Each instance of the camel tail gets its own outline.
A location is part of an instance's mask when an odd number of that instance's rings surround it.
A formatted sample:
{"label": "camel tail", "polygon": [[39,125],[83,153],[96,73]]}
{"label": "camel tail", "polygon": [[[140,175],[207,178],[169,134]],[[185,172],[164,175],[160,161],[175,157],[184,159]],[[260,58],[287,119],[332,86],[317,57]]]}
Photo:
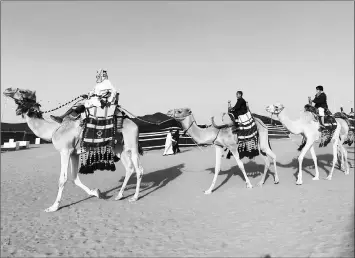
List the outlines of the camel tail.
{"label": "camel tail", "polygon": [[268,143],[270,150],[272,150],[269,138],[268,139]]}
{"label": "camel tail", "polygon": [[302,151],[302,150],[306,144],[307,142],[307,141],[306,137],[303,137],[302,142],[298,149],[296,150],[301,151]]}
{"label": "camel tail", "polygon": [[144,151],[140,143],[138,143],[138,153],[143,156],[144,152]]}

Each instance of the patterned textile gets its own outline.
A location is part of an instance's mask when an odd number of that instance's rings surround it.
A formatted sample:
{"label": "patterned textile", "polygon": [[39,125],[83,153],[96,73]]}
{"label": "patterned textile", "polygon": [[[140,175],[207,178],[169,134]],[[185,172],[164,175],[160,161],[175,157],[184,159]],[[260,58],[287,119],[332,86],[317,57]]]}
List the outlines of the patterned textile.
{"label": "patterned textile", "polygon": [[354,140],[354,125],[355,121],[353,116],[350,116],[346,114],[343,112],[338,112],[334,114],[335,119],[336,118],[339,118],[344,119],[347,123],[349,127],[349,132],[346,139],[345,140],[343,144],[347,144],[350,146],[353,144]]}
{"label": "patterned textile", "polygon": [[81,148],[82,148],[80,156],[81,166],[79,173],[86,174],[94,173],[95,170],[108,170],[115,171],[114,157],[115,155],[113,151],[115,143],[115,137],[117,129],[116,117],[115,116],[116,105],[111,105],[103,108],[95,107],[87,110],[84,125],[83,138],[81,142]]}
{"label": "patterned textile", "polygon": [[[240,115],[236,121],[238,124],[237,131],[236,129],[235,134],[237,134],[238,140],[238,151],[240,159],[244,157],[252,158],[259,155],[258,144],[258,137],[259,137],[256,124],[254,119],[249,111],[246,114],[242,115]],[[227,156],[227,159],[230,158],[231,154],[230,152]]]}
{"label": "patterned textile", "polygon": [[[329,110],[328,108],[325,112],[324,120],[324,124],[325,128],[321,129],[320,128],[321,134],[319,147],[326,147],[331,140],[337,126],[337,122],[336,122],[335,118]],[[318,109],[306,103],[305,107],[305,111],[311,112],[313,114],[315,121],[319,121]],[[303,149],[303,148],[305,144],[303,141],[299,149],[299,150]]]}

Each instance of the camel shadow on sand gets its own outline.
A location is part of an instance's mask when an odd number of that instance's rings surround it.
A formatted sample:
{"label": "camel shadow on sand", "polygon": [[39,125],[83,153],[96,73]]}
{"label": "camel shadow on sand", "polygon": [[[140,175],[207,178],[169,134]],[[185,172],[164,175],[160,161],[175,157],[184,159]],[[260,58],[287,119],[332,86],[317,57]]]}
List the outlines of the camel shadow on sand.
{"label": "camel shadow on sand", "polygon": [[[164,187],[169,183],[174,180],[182,174],[181,168],[182,169],[184,168],[184,164],[180,164],[175,166],[160,170],[148,173],[143,175],[141,183],[139,200],[154,192]],[[124,180],[124,175],[119,181],[121,185],[113,188],[104,192],[102,192],[100,198],[103,199],[109,199],[113,197],[113,195],[107,195],[110,193],[121,188],[122,184]],[[125,192],[132,189],[135,189],[136,185],[136,174],[133,174],[129,180],[125,189]],[[134,195],[134,193],[124,196],[121,200],[123,200]]]}
{"label": "camel shadow on sand", "polygon": [[[321,170],[324,170],[328,176],[330,173],[331,168],[331,164],[333,160],[333,155],[331,154],[324,154],[320,155],[317,155],[317,163],[319,172],[321,173]],[[307,173],[313,177],[316,175],[308,170],[312,169],[314,173],[315,172],[314,163],[312,158],[306,158],[306,156],[303,160],[302,165],[302,171],[303,171]],[[283,168],[291,168],[297,171],[293,174],[297,181],[298,170],[299,166],[298,158],[293,158],[291,162],[287,164],[282,164],[278,162],[277,161],[277,166]],[[338,169],[338,166],[336,164],[335,169]]]}
{"label": "camel shadow on sand", "polygon": [[[255,178],[262,175],[264,170],[265,165],[256,163],[254,160],[250,160],[244,159],[243,162],[246,173],[249,178]],[[245,182],[245,179],[242,172],[237,165],[236,165],[231,168],[225,171],[220,170],[219,175],[227,175],[227,177],[222,181],[220,185],[215,188],[212,192],[216,191],[217,190],[224,185],[230,180],[232,176],[237,175]],[[270,171],[271,165],[266,175],[265,182],[266,182],[271,173],[274,177],[274,172]],[[210,173],[214,175],[215,168],[213,167],[206,170]]]}
{"label": "camel shadow on sand", "polygon": [[[139,200],[154,192],[166,186],[170,182],[174,180],[183,173],[180,170],[184,168],[184,164],[180,164],[172,167],[145,174],[144,173],[141,183]],[[114,196],[108,194],[112,192],[120,189],[124,180],[124,175],[119,181],[120,185],[100,193],[100,199],[106,200],[110,199]],[[136,187],[136,176],[137,175],[133,174],[127,183],[125,190],[126,191]],[[90,199],[95,197],[94,196],[90,196],[81,200],[62,206],[58,210],[69,207]],[[134,193],[128,195],[123,197],[121,200],[123,200],[134,195]]]}

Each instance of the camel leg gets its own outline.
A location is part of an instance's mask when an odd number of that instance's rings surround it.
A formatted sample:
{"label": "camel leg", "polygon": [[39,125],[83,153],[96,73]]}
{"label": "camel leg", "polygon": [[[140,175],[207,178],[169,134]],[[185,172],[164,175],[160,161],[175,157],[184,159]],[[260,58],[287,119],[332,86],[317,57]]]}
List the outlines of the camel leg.
{"label": "camel leg", "polygon": [[137,177],[136,189],[135,193],[133,197],[129,199],[129,202],[133,202],[138,200],[139,193],[141,181],[143,176],[144,171],[143,168],[140,163],[139,159],[139,155],[137,149],[136,150],[131,152],[131,158],[136,171]]}
{"label": "camel leg", "polygon": [[223,149],[222,147],[218,146],[215,145],[216,154],[215,167],[215,172],[213,180],[211,185],[208,190],[207,190],[203,193],[207,194],[211,194],[213,189],[214,189],[218,175],[220,171],[221,161]]}
{"label": "camel leg", "polygon": [[315,152],[313,144],[310,148],[310,152],[313,160],[314,161],[315,171],[315,175],[312,180],[319,180],[319,172],[317,164],[317,158]]}
{"label": "camel leg", "polygon": [[244,166],[242,161],[240,160],[238,151],[237,150],[233,150],[235,151],[232,151],[234,157],[236,161],[238,166],[242,172],[246,182],[247,188],[252,188],[252,185],[248,177],[247,176]]}
{"label": "camel leg", "polygon": [[270,161],[268,157],[263,155],[262,156],[263,160],[264,158],[265,164],[264,170],[262,178],[257,184],[257,186],[262,187],[265,182],[266,175],[268,170],[270,166]]}
{"label": "camel leg", "polygon": [[347,151],[343,145],[340,146],[340,147],[342,150],[342,155],[344,159],[343,163],[344,169],[344,173],[345,175],[349,175],[350,171],[350,167],[348,162],[347,153],[348,155]]}
{"label": "camel leg", "polygon": [[93,196],[100,198],[100,193],[99,189],[90,190],[89,188],[82,183],[79,177],[78,171],[79,165],[79,155],[74,154],[72,155],[71,156],[71,170],[73,178],[75,185],[79,187],[85,191],[88,195]]}
{"label": "camel leg", "polygon": [[58,193],[55,201],[53,205],[45,210],[45,212],[53,212],[58,210],[61,199],[64,186],[67,181],[67,175],[69,164],[70,154],[70,150],[66,149],[67,150],[63,150],[60,152],[61,156],[61,173],[59,178],[59,182]]}
{"label": "camel leg", "polygon": [[277,170],[276,161],[276,154],[270,149],[266,149],[266,152],[269,157],[273,160],[274,170],[275,170],[274,175],[274,184],[278,184],[279,182],[279,178]]}
{"label": "camel leg", "polygon": [[[303,159],[306,153],[311,147],[313,145],[314,141],[308,139],[298,158],[299,164],[299,170],[297,179],[296,184],[297,185],[302,185],[303,181],[302,180],[302,165]],[[317,166],[316,162],[315,165],[316,166]]]}
{"label": "camel leg", "polygon": [[349,175],[350,171],[350,167],[348,161],[347,155],[347,151],[343,145],[340,145],[340,147],[342,151],[342,167],[345,175]]}
{"label": "camel leg", "polygon": [[133,163],[132,162],[130,158],[131,157],[128,157],[126,152],[123,152],[121,155],[121,159],[122,163],[125,168],[126,172],[125,176],[124,181],[118,194],[115,198],[115,200],[119,200],[122,199],[123,195],[123,193],[130,178],[134,171]]}
{"label": "camel leg", "polygon": [[333,144],[333,159],[332,168],[330,173],[326,178],[327,180],[331,180],[333,175],[334,170],[336,161],[337,161],[337,156],[338,142],[336,139]]}

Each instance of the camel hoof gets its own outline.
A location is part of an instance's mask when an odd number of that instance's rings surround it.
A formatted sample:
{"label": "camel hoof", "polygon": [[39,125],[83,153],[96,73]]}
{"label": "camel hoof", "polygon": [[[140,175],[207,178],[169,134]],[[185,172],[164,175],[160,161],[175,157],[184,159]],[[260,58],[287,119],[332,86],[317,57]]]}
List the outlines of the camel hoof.
{"label": "camel hoof", "polygon": [[57,206],[59,205],[52,205],[52,206],[44,210],[45,212],[50,213],[48,212],[53,212],[57,211],[59,207]]}
{"label": "camel hoof", "polygon": [[259,187],[262,187],[264,183],[261,181],[257,183],[258,188]]}
{"label": "camel hoof", "polygon": [[298,181],[297,180],[296,185],[302,185],[303,182],[302,181]]}
{"label": "camel hoof", "polygon": [[332,178],[332,176],[328,176],[324,179],[329,180],[333,179]]}
{"label": "camel hoof", "polygon": [[273,183],[275,184],[279,184],[279,180],[278,180]]}
{"label": "camel hoof", "polygon": [[120,193],[115,197],[114,201],[115,200],[118,201],[116,200],[121,200],[123,198],[123,194],[120,194]]}
{"label": "camel hoof", "polygon": [[213,192],[211,190],[207,190],[203,192],[205,193],[203,194],[209,195]]}
{"label": "camel hoof", "polygon": [[345,175],[349,175],[350,173],[350,171],[348,170],[344,172]]}
{"label": "camel hoof", "polygon": [[319,177],[313,177],[312,180],[317,181],[319,180]]}
{"label": "camel hoof", "polygon": [[134,202],[138,200],[138,197],[133,196],[133,197],[129,199],[129,202]]}
{"label": "camel hoof", "polygon": [[248,182],[246,187],[250,189],[253,188],[252,184],[250,182],[248,185]]}
{"label": "camel hoof", "polygon": [[99,189],[96,189],[92,190],[91,196],[95,196],[100,199],[101,195],[101,191]]}

